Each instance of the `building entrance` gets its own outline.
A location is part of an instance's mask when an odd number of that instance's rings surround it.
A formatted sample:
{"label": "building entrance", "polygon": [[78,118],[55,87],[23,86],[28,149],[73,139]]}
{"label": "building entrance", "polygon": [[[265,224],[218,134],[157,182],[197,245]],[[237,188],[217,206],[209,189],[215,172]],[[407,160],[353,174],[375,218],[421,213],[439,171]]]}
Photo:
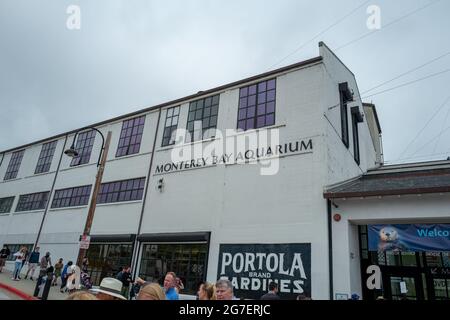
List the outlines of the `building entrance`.
{"label": "building entrance", "polygon": [[[370,251],[368,249],[367,226],[359,226],[362,283],[363,293],[363,299],[369,300],[373,300],[382,295],[385,299],[392,300],[400,300],[404,299],[413,300],[450,300],[450,252],[412,252],[408,251],[402,252],[388,251],[384,252]],[[365,284],[369,275],[365,272],[370,265],[376,265],[380,267],[382,279],[382,286],[381,290],[369,290]]]}

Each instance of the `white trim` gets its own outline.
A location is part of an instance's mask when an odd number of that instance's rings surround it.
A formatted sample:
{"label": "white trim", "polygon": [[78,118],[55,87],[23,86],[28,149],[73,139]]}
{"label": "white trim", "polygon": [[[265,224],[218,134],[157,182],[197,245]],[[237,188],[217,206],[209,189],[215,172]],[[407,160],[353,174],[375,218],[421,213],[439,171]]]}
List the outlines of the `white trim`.
{"label": "white trim", "polygon": [[144,200],[131,200],[133,201],[128,201],[114,202],[108,203],[96,204],[97,207],[109,206],[114,205],[122,205],[129,204],[140,203]]}
{"label": "white trim", "polygon": [[37,213],[42,212],[42,213],[46,210],[44,209],[41,209],[37,210],[23,211],[15,212],[11,213],[14,215],[24,214]]}
{"label": "white trim", "polygon": [[53,174],[57,172],[55,171],[49,171],[47,172],[39,173],[29,176],[25,176],[24,179],[36,177],[42,176],[50,174]]}
{"label": "white trim", "polygon": [[55,212],[55,211],[59,211],[75,209],[81,209],[86,208],[89,206],[87,205],[84,205],[80,206],[73,206],[69,207],[55,208],[49,208],[48,211]]}

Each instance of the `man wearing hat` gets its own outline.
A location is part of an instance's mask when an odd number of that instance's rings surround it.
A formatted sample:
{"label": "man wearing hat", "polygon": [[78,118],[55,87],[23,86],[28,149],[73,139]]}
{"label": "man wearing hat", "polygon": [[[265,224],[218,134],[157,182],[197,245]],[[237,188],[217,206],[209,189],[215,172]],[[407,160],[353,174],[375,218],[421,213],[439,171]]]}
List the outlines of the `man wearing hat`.
{"label": "man wearing hat", "polygon": [[122,282],[114,278],[106,277],[108,278],[104,278],[101,282],[100,287],[91,289],[92,292],[96,293],[96,295],[97,299],[102,300],[128,300],[123,296],[121,294],[122,286]]}

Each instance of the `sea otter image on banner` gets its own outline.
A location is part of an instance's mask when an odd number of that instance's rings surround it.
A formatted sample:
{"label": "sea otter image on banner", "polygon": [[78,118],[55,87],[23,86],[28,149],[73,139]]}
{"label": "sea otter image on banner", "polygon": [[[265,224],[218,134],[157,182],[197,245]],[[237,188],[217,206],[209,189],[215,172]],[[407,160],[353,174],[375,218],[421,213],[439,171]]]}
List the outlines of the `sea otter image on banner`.
{"label": "sea otter image on banner", "polygon": [[308,242],[307,244],[221,244],[220,248],[218,268],[218,278],[227,278],[232,282],[234,289],[234,295],[239,298],[258,299],[268,291],[268,286],[271,281],[278,283],[279,296],[283,299],[295,299],[299,294],[303,294],[309,297],[311,296],[311,246]]}
{"label": "sea otter image on banner", "polygon": [[417,252],[426,251],[450,251],[450,224],[400,224],[396,225],[369,225],[368,229],[369,251],[379,251],[383,252],[388,251],[413,251]]}

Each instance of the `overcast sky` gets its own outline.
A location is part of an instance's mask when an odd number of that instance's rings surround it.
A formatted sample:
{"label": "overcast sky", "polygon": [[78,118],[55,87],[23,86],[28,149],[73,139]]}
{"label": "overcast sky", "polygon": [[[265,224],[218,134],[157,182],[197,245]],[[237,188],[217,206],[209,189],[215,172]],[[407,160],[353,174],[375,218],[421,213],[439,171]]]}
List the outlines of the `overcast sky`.
{"label": "overcast sky", "polygon": [[[185,0],[181,1],[119,0],[38,0],[0,0],[0,151],[150,106],[178,98],[319,55],[317,42],[323,40],[332,50],[356,40],[335,52],[354,73],[362,92],[450,52],[450,0],[383,0],[377,1],[353,0],[269,0]],[[409,162],[432,159],[446,159],[450,154],[450,99],[443,105],[450,96],[450,71],[365,99],[376,104],[383,132],[383,143],[386,162]],[[430,64],[364,95],[375,93],[450,69],[450,53]],[[378,5],[381,10],[381,30],[371,32],[365,24],[369,15],[366,10],[369,5]],[[68,5],[79,5],[81,12],[81,30],[69,30],[66,26]],[[312,41],[308,41],[328,28],[328,30]],[[334,23],[346,16],[339,24]],[[370,32],[374,34],[360,38]]]}

